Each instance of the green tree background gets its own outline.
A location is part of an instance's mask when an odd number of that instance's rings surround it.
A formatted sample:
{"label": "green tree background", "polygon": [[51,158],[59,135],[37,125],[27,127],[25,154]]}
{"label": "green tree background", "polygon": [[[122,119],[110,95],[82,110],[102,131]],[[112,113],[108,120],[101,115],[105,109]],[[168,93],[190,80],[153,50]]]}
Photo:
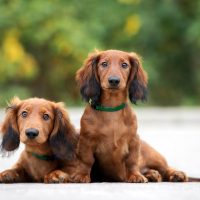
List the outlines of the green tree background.
{"label": "green tree background", "polygon": [[143,64],[149,76],[149,101],[148,105],[200,105],[200,1],[196,0],[165,0],[161,1],[153,0],[149,1],[141,0],[46,0],[0,0],[0,105],[5,106],[5,101],[16,95],[22,98],[33,96],[44,97],[53,100],[66,102],[69,105],[76,105],[80,104],[81,100],[74,78],[75,72],[81,65],[87,54],[97,48],[102,50],[107,49],[119,49],[127,51],[134,51],[140,54],[143,58]]}

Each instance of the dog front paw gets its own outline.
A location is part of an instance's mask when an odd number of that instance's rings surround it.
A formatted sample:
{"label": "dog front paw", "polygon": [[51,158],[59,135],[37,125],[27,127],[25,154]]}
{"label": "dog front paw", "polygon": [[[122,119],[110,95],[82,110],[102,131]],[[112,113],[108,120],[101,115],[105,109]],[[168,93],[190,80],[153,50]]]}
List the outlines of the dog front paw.
{"label": "dog front paw", "polygon": [[72,176],[72,181],[75,183],[90,183],[91,181],[90,175],[86,174],[84,175],[80,174],[76,174]]}
{"label": "dog front paw", "polygon": [[169,174],[169,178],[168,178],[170,182],[184,182],[188,181],[188,179],[185,173],[181,171],[173,171]]}
{"label": "dog front paw", "polygon": [[14,183],[19,182],[20,177],[18,173],[16,171],[12,170],[7,170],[1,173],[0,174],[0,183]]}
{"label": "dog front paw", "polygon": [[158,171],[156,170],[151,169],[149,170],[145,173],[144,172],[144,176],[148,179],[149,182],[161,182],[162,181],[162,177]]}
{"label": "dog front paw", "polygon": [[66,173],[60,170],[56,170],[54,171],[49,174],[45,175],[44,179],[44,183],[66,183],[71,182],[70,179],[69,175]]}
{"label": "dog front paw", "polygon": [[139,173],[135,173],[128,176],[130,177],[127,178],[127,182],[130,183],[147,183],[148,181],[148,179],[146,177]]}

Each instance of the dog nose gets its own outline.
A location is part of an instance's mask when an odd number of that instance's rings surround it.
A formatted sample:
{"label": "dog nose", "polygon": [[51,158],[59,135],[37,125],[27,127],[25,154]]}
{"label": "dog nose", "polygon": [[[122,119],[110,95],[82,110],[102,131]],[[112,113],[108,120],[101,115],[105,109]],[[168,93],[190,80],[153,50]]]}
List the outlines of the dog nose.
{"label": "dog nose", "polygon": [[116,76],[112,76],[108,78],[108,83],[109,81],[110,86],[118,86],[118,85],[120,82],[120,78]]}
{"label": "dog nose", "polygon": [[32,128],[28,128],[30,129],[26,129],[25,133],[26,135],[29,139],[33,139],[39,135],[39,130]]}

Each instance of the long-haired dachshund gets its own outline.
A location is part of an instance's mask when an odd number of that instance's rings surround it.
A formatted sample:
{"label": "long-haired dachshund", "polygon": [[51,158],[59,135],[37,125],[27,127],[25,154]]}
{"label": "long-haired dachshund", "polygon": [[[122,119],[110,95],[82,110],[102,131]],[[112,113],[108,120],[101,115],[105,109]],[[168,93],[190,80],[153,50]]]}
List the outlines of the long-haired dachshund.
{"label": "long-haired dachshund", "polygon": [[[11,102],[7,109],[5,120],[1,126],[2,139],[1,144],[1,153],[5,154],[14,151],[19,147],[20,141],[25,144],[25,148],[17,162],[12,168],[0,173],[0,182],[4,183],[27,182],[42,182],[44,181],[48,183],[53,182],[62,182],[62,180],[56,180],[56,176],[63,179],[64,183],[70,180],[69,175],[59,170],[55,170],[59,167],[59,159],[64,160],[66,166],[68,162],[70,163],[74,156],[74,152],[77,140],[74,127],[70,123],[68,116],[62,104],[53,102],[38,98],[33,98],[25,100],[21,100],[16,97]],[[52,170],[54,176],[52,178]]]}
{"label": "long-haired dachshund", "polygon": [[80,91],[83,99],[89,103],[86,107],[83,115],[81,119],[81,125],[80,138],[78,144],[78,153],[81,161],[76,172],[73,177],[75,182],[90,182],[90,174],[93,163],[97,162],[107,180],[115,181],[134,182],[134,183],[152,181],[161,181],[161,179],[165,181],[186,181],[187,177],[183,172],[175,170],[169,167],[164,157],[143,141],[141,141],[137,133],[137,119],[128,102],[128,96],[132,103],[136,104],[138,100],[146,101],[147,92],[147,76],[142,67],[140,57],[135,53],[131,53],[115,50],[108,50],[106,51],[96,52],[89,55],[81,69],[78,70],[76,77],[80,87]]}

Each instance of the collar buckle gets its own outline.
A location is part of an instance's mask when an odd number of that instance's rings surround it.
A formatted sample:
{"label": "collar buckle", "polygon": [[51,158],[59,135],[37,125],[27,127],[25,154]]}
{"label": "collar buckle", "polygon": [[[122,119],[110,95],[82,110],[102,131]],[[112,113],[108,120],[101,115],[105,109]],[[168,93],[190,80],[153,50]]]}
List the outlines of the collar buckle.
{"label": "collar buckle", "polygon": [[92,99],[90,97],[89,102],[89,104],[92,105]]}

